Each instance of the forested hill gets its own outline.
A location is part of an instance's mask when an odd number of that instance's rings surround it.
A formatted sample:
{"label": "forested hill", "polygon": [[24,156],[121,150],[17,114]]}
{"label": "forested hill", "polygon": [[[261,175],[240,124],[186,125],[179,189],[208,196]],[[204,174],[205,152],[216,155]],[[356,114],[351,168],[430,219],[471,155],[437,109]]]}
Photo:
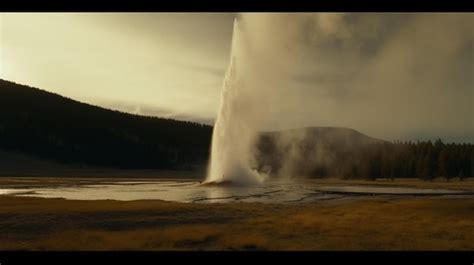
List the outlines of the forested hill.
{"label": "forested hill", "polygon": [[[205,169],[209,156],[212,132],[211,126],[188,122],[129,114],[110,110],[82,103],[42,90],[6,81],[0,79],[0,175],[15,173],[16,168],[26,170],[45,170],[49,174],[52,168],[72,165],[82,167],[126,169],[159,169],[172,170]],[[436,177],[474,177],[474,144],[464,144],[444,143],[439,140],[435,142],[396,142],[392,143],[370,137],[352,129],[331,127],[310,127],[283,131],[262,133],[257,140],[253,167],[274,177],[328,177],[335,176],[351,178],[384,178],[417,177],[424,179],[432,179]]]}
{"label": "forested hill", "polygon": [[31,154],[44,159],[50,159],[64,163],[74,163],[117,168],[135,168],[182,169],[206,164],[208,156],[212,130],[211,126],[188,122],[129,114],[110,110],[72,100],[53,93],[0,79],[0,149]]}

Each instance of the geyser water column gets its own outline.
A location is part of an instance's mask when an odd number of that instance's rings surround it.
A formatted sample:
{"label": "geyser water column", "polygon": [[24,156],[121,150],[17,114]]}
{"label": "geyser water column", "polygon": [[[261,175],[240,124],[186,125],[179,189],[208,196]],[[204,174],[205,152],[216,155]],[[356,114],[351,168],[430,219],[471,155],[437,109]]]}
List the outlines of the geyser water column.
{"label": "geyser water column", "polygon": [[258,99],[253,95],[252,90],[256,89],[256,83],[246,77],[246,71],[255,71],[254,66],[251,62],[251,52],[248,44],[242,31],[243,26],[237,17],[234,21],[230,63],[224,81],[219,112],[214,127],[212,139],[211,155],[206,182],[214,182],[229,181],[240,184],[254,184],[262,182],[262,178],[256,171],[251,169],[249,165],[251,150],[256,134],[256,127],[255,125],[258,121],[258,112],[255,107]]}

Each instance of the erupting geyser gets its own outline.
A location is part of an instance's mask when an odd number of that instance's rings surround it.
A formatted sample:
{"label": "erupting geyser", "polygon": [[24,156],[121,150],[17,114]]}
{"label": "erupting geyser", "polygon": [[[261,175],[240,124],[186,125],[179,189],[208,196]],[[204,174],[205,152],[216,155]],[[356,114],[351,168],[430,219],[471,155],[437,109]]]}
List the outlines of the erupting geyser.
{"label": "erupting geyser", "polygon": [[256,88],[256,83],[245,78],[246,72],[255,70],[255,65],[249,63],[250,55],[250,51],[248,43],[242,33],[242,26],[237,17],[234,22],[232,45],[230,63],[225,77],[221,99],[220,109],[215,122],[212,141],[211,156],[206,182],[229,182],[241,184],[254,184],[262,182],[262,177],[254,170],[249,165],[251,150],[256,134],[255,123],[258,119],[258,111],[255,112],[256,100],[255,96],[251,96],[251,91]]}

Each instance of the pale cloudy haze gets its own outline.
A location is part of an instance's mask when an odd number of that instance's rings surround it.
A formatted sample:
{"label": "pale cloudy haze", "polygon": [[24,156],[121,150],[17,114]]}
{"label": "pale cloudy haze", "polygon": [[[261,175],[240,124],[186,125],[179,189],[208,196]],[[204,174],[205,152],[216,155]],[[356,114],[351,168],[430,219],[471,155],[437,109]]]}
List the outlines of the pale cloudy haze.
{"label": "pale cloudy haze", "polygon": [[[301,14],[253,14],[248,17],[248,37],[260,53],[259,57],[267,72],[275,67],[278,78],[285,80],[285,86],[273,89],[264,89],[255,93],[272,113],[266,122],[268,129],[290,128],[304,126],[341,126],[353,128],[372,136],[389,140],[443,139],[450,141],[474,141],[473,103],[474,99],[473,62],[474,17],[473,13],[455,14],[365,14],[307,13]],[[212,124],[217,114],[224,75],[228,65],[234,13],[168,13],[106,13],[0,13],[0,78],[44,89],[81,101],[128,112],[197,121]]]}
{"label": "pale cloudy haze", "polygon": [[37,87],[85,102],[130,112],[171,117],[179,116],[211,121],[217,110],[220,90],[225,69],[227,65],[232,31],[233,14],[171,14],[125,13],[121,14],[105,13],[41,13],[33,14],[1,14],[1,76],[5,79]]}

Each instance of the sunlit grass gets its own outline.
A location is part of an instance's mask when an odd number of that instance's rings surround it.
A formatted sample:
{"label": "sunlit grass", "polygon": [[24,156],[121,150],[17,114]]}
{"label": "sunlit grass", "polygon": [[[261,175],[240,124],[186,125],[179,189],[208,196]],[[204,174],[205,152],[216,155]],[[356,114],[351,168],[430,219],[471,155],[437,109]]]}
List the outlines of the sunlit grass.
{"label": "sunlit grass", "polygon": [[[128,202],[106,201],[71,201],[60,199],[49,199],[0,197],[0,224],[0,249],[53,250],[473,250],[474,218],[474,199],[425,198],[397,199],[386,197],[343,202],[278,205],[250,203],[208,204],[189,204],[155,201],[136,201]],[[21,226],[25,228],[44,227],[50,229],[44,232],[28,229],[24,230],[15,228]],[[119,226],[107,226],[112,224],[126,224]]]}

